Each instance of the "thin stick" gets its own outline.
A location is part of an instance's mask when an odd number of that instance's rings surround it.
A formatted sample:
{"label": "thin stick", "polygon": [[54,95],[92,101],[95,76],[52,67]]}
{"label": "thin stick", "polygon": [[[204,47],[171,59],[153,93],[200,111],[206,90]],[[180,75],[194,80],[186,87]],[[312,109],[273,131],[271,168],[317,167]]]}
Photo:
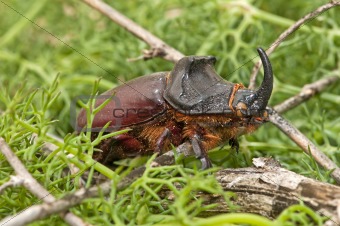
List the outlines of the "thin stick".
{"label": "thin stick", "polygon": [[[298,29],[309,20],[314,18],[317,16],[333,7],[338,6],[340,5],[340,1],[333,1],[331,2],[321,6],[312,12],[306,15],[288,28],[288,29],[283,32],[266,51],[267,55],[270,55],[282,42],[285,39],[292,33],[296,31]],[[260,60],[254,65],[250,79],[249,88],[251,89],[255,89],[255,85],[256,77],[260,68],[262,64]]]}
{"label": "thin stick", "polygon": [[184,56],[184,55],[175,49],[171,47],[163,41],[131,20],[114,9],[110,6],[100,0],[82,0],[86,3],[108,17],[114,22],[122,27],[138,38],[147,43],[152,49],[144,52],[144,59],[149,59],[155,57],[161,57],[172,62],[176,62]]}
{"label": "thin stick", "polygon": [[[24,181],[20,182],[33,194],[37,197],[45,202],[47,206],[56,201],[56,200],[44,187],[40,185],[38,181],[36,181],[34,177],[29,173],[20,160],[12,151],[3,138],[0,137],[0,147],[1,151],[4,155],[11,166],[12,166],[19,178],[20,178]],[[77,225],[89,225],[77,216],[70,212],[65,213],[61,213],[60,215],[68,224],[76,226]],[[5,226],[14,225],[25,225],[29,223],[28,218],[23,217],[24,215],[19,214],[10,218],[5,218],[8,219],[1,222],[7,225]],[[19,221],[13,220],[18,217],[20,215]],[[32,213],[24,211],[28,216]],[[43,211],[45,210],[40,210]]]}
{"label": "thin stick", "polygon": [[270,109],[271,111],[269,115],[270,122],[274,124],[276,126],[283,132],[293,141],[300,147],[301,147],[304,152],[311,155],[316,161],[317,162],[327,170],[333,170],[332,174],[331,175],[339,185],[340,183],[340,168],[338,168],[336,164],[333,162],[322,152],[303,134],[286,120],[276,112],[272,109]]}
{"label": "thin stick", "polygon": [[[65,197],[59,200],[55,200],[54,202],[41,204],[32,206],[23,211],[18,214],[7,217],[0,222],[0,226],[6,224],[6,226],[13,225],[13,226],[22,224],[23,221],[26,224],[45,218],[53,214],[63,212],[74,206],[81,204],[85,198],[98,197],[98,194],[102,194],[106,195],[110,193],[112,186],[112,181],[108,181],[103,183],[98,186],[94,186],[88,189],[82,188],[78,190],[72,194]],[[141,177],[145,170],[145,165],[134,170],[120,182],[117,186],[117,192],[121,191],[132,183],[137,178]],[[173,165],[175,162],[174,153],[170,151],[158,157],[152,162],[152,166],[167,165]],[[177,153],[184,153],[184,155],[190,155],[192,152],[187,143],[184,143],[177,148]]]}
{"label": "thin stick", "polygon": [[19,176],[16,176],[10,175],[10,180],[2,185],[0,187],[0,196],[3,192],[3,191],[9,187],[13,187],[22,185],[23,183],[24,185],[25,179]]}
{"label": "thin stick", "polygon": [[273,107],[275,111],[279,113],[283,113],[291,109],[308,100],[312,97],[331,85],[340,80],[340,76],[331,76],[319,80],[313,83],[305,85],[302,89],[299,94],[296,95]]}
{"label": "thin stick", "polygon": [[340,169],[322,152],[305,136],[298,130],[286,120],[281,116],[277,113],[283,113],[310,99],[310,98],[336,82],[340,80],[340,76],[331,76],[319,80],[313,83],[304,86],[300,93],[275,106],[274,107],[274,111],[271,113],[269,118],[272,123],[276,126],[298,145],[302,148],[302,150],[308,154],[311,154],[314,159],[322,166],[326,169],[329,170],[335,169],[331,175],[335,179],[338,184],[340,184]]}

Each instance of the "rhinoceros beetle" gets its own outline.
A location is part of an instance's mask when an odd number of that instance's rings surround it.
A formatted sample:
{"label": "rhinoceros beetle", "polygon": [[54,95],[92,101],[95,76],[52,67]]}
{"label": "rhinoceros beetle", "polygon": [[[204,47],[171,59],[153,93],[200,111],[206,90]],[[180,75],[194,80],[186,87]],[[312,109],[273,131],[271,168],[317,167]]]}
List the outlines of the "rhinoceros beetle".
{"label": "rhinoceros beetle", "polygon": [[[216,58],[212,56],[190,56],[184,57],[177,62],[171,72],[160,72],[137,78],[102,94],[105,97],[114,96],[115,101],[109,101],[107,105],[96,114],[91,128],[101,128],[110,121],[109,128],[121,129],[132,128],[129,132],[102,141],[97,147],[103,151],[94,153],[94,159],[109,166],[114,160],[155,153],[161,153],[170,149],[172,145],[177,146],[187,141],[190,142],[197,158],[201,161],[203,170],[212,166],[207,154],[207,151],[228,141],[232,148],[238,149],[239,145],[237,140],[238,136],[252,132],[268,119],[268,112],[265,110],[273,88],[273,78],[271,64],[264,50],[259,47],[257,50],[263,64],[264,72],[264,78],[260,87],[256,90],[248,90],[241,84],[233,83],[223,80],[214,70]],[[79,114],[77,121],[78,128],[85,128],[87,120],[84,108]],[[106,98],[98,98],[95,103],[98,107]],[[92,133],[93,140],[99,133]]]}

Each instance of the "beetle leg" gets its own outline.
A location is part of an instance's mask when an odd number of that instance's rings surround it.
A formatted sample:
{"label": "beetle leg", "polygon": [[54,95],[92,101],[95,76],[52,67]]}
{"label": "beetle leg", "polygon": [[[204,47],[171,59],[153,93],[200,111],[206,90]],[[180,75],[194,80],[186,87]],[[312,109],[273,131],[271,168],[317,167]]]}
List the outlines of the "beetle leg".
{"label": "beetle leg", "polygon": [[94,159],[101,163],[105,165],[111,165],[115,160],[124,159],[130,157],[134,157],[138,155],[145,154],[140,150],[145,150],[143,147],[142,143],[139,141],[134,137],[128,134],[123,134],[103,140],[98,146],[95,146],[103,151],[99,152],[95,152],[93,156]]}
{"label": "beetle leg", "polygon": [[194,135],[191,139],[191,143],[195,154],[196,154],[196,158],[200,159],[200,160],[202,164],[202,168],[203,170],[212,167],[212,164],[207,154],[203,148],[202,145],[202,143],[199,138],[198,135]]}
{"label": "beetle leg", "polygon": [[165,128],[165,129],[160,136],[157,141],[156,144],[155,152],[159,154],[160,154],[162,150],[164,147],[165,140],[170,136],[170,130],[167,128]]}
{"label": "beetle leg", "polygon": [[244,88],[244,86],[245,85],[241,84],[236,83],[233,87],[232,91],[230,95],[229,102],[228,104],[230,109],[234,112],[235,111],[232,105],[233,103],[236,92],[241,88]]}
{"label": "beetle leg", "polygon": [[229,141],[229,145],[230,145],[232,149],[236,150],[237,155],[239,151],[239,143],[237,139],[235,138],[231,138]]}

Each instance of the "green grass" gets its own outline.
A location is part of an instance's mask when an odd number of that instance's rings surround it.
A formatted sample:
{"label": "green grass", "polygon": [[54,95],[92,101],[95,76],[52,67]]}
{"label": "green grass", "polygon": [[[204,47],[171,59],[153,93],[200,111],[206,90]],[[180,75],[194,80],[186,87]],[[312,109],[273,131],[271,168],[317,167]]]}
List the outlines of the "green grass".
{"label": "green grass", "polygon": [[[127,59],[138,57],[148,46],[103,16],[76,0],[66,1],[4,1],[0,2],[0,70],[0,134],[24,163],[28,170],[57,198],[78,189],[82,173],[74,176],[64,174],[64,170],[71,162],[83,170],[98,171],[117,182],[120,178],[106,167],[93,162],[91,156],[95,143],[90,141],[88,134],[76,135],[71,127],[70,116],[70,106],[76,96],[89,95],[97,89],[102,92],[133,78],[154,72],[171,70],[173,64],[160,59],[145,61],[128,62]],[[225,79],[247,85],[258,47],[267,48],[293,22],[327,1],[288,1],[277,0],[274,5],[268,1],[188,1],[151,1],[106,1],[111,5],[186,55],[215,55],[218,59],[216,69]],[[112,223],[151,224],[159,223],[185,225],[233,223],[243,219],[243,223],[259,222],[253,225],[275,224],[266,218],[246,214],[236,215],[223,215],[202,219],[198,217],[200,213],[210,207],[202,205],[202,200],[194,198],[198,191],[204,189],[208,192],[222,194],[229,200],[229,195],[222,192],[211,174],[171,165],[155,172],[147,173],[127,189],[117,194],[114,187],[108,199],[101,197],[88,200],[78,207],[72,208],[73,212],[95,225]],[[299,92],[303,85],[331,75],[339,75],[340,43],[339,7],[328,11],[311,21],[289,37],[270,57],[273,67],[275,78],[273,94],[270,102],[272,106]],[[280,161],[284,167],[306,176],[330,183],[334,183],[328,172],[319,167],[311,157],[303,153],[298,147],[269,122],[253,134],[240,138],[241,149],[238,156],[227,146],[212,151],[210,156],[216,164],[225,167],[239,167],[250,166],[252,157],[271,156]],[[331,86],[326,91],[283,115],[291,122],[336,163],[340,166],[340,127],[339,114],[340,92],[339,83]],[[0,219],[40,202],[22,187],[6,189],[0,200]],[[297,205],[287,210],[274,222],[278,225],[292,225],[298,221],[303,225],[315,225],[323,219],[303,205]],[[177,182],[183,186],[182,191],[174,191],[175,201],[163,199],[156,194],[162,185],[172,190]],[[14,172],[2,155],[0,155],[0,184],[5,183]],[[53,216],[34,225],[59,224],[63,222],[59,217]],[[46,141],[57,145],[58,149],[51,153],[44,153],[42,146]],[[52,134],[61,137],[63,142],[56,140],[47,134]],[[73,154],[74,158],[67,157],[63,150]],[[38,138],[33,142],[32,133],[38,134]],[[85,185],[89,187],[92,173]]]}

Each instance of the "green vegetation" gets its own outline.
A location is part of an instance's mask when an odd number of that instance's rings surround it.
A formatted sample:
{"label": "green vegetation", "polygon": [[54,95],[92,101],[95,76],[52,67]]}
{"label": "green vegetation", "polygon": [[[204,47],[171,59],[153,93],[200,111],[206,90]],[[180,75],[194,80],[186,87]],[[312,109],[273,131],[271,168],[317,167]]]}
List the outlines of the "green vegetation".
{"label": "green vegetation", "polygon": [[[241,213],[231,213],[203,219],[198,216],[203,211],[213,207],[202,204],[203,200],[197,197],[200,191],[223,195],[232,210],[238,208],[229,201],[232,194],[225,194],[218,185],[211,171],[201,171],[185,168],[179,165],[148,169],[144,175],[124,191],[117,193],[115,186],[120,179],[119,174],[126,174],[130,169],[118,168],[115,173],[101,164],[95,164],[91,157],[97,140],[90,142],[89,132],[77,136],[71,126],[70,107],[76,96],[104,91],[133,78],[154,72],[171,70],[173,64],[160,59],[130,62],[126,60],[140,56],[143,49],[148,49],[147,45],[94,10],[76,0],[4,1],[0,2],[0,125],[0,134],[36,179],[56,197],[61,197],[79,188],[81,176],[88,169],[90,173],[84,186],[90,186],[95,170],[114,180],[110,197],[93,198],[72,209],[74,213],[95,225],[114,223],[118,225],[129,224],[212,225],[239,223],[255,225],[322,225],[322,218],[302,204],[293,206],[286,210],[274,221],[256,215]],[[188,1],[179,0],[173,1],[106,1],[111,5],[175,48],[187,55],[214,55],[218,58],[217,71],[227,80],[248,84],[250,73],[256,59],[256,48],[260,46],[266,49],[291,23],[328,1],[288,1],[277,0],[274,4],[268,1]],[[270,102],[272,106],[299,92],[302,86],[327,76],[339,75],[340,43],[340,8],[333,8],[314,19],[293,34],[270,56],[275,76],[274,90]],[[320,168],[311,157],[305,154],[273,125],[268,123],[253,134],[240,138],[240,153],[236,154],[227,146],[212,151],[210,155],[216,165],[224,167],[239,167],[250,166],[252,157],[271,156],[279,161],[286,168],[309,177],[334,184],[328,172]],[[335,84],[320,95],[292,110],[284,115],[337,164],[340,165],[340,121],[339,114],[340,94],[339,84]],[[0,218],[17,213],[27,207],[42,202],[21,187],[7,188],[0,198]],[[4,157],[0,154],[0,185],[6,182],[14,172]],[[53,216],[32,225],[63,224],[62,218]],[[160,197],[157,193],[163,186],[172,191],[174,196],[171,200]],[[64,171],[71,162],[80,169],[80,173],[71,176]],[[54,143],[58,148],[51,153],[46,153],[42,148],[45,142]],[[175,189],[178,184],[182,185],[182,190]],[[68,158],[67,153],[74,154],[73,158]],[[53,136],[62,137],[61,142]]]}

